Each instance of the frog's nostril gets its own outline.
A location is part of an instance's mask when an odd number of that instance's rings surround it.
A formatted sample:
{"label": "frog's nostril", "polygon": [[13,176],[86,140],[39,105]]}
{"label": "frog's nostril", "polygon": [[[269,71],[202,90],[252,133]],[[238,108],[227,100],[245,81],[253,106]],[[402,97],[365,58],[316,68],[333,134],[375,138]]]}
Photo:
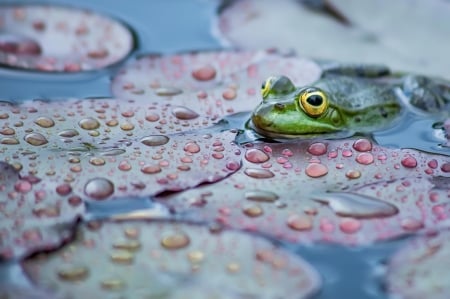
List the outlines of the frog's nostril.
{"label": "frog's nostril", "polygon": [[285,108],[285,105],[280,103],[278,103],[274,105],[275,108],[279,110],[281,110]]}

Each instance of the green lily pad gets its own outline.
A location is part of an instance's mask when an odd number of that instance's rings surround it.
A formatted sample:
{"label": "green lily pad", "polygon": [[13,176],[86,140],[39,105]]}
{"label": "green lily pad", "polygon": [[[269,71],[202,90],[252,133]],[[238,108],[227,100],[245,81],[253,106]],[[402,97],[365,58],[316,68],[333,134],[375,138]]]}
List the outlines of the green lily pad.
{"label": "green lily pad", "polygon": [[0,64],[10,67],[47,72],[76,72],[100,69],[116,63],[124,59],[132,50],[134,46],[133,36],[130,30],[120,22],[105,16],[86,10],[56,5],[31,5],[1,5],[0,10]]}
{"label": "green lily pad", "polygon": [[[285,240],[296,242],[313,242],[320,241],[356,245],[369,243],[419,231],[424,228],[434,227],[445,216],[434,214],[433,209],[436,205],[448,202],[448,185],[441,182],[449,179],[450,165],[446,156],[431,155],[412,150],[389,149],[373,144],[367,139],[351,139],[342,141],[300,141],[289,143],[259,143],[247,145],[241,169],[228,179],[209,186],[205,186],[168,196],[162,196],[157,199],[186,218],[220,222],[225,226],[253,231]],[[444,215],[449,216],[447,210]]]}
{"label": "green lily pad", "polygon": [[318,273],[299,257],[277,247],[264,239],[230,231],[217,231],[211,228],[186,223],[166,222],[128,221],[124,222],[95,222],[82,225],[78,228],[77,237],[72,244],[54,253],[38,255],[23,262],[23,266],[30,279],[39,287],[51,291],[60,297],[110,298],[112,296],[164,298],[185,298],[186,294],[199,298],[308,298],[320,288],[320,279]]}

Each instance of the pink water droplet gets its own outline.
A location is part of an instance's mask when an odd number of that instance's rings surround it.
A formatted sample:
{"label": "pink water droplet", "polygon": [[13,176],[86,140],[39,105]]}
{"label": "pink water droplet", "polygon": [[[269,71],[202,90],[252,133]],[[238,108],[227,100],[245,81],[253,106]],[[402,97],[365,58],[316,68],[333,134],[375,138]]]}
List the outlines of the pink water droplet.
{"label": "pink water droplet", "polygon": [[369,140],[365,139],[359,139],[354,142],[353,147],[356,150],[360,152],[366,152],[372,150],[372,144]]}
{"label": "pink water droplet", "polygon": [[193,71],[192,74],[193,78],[194,78],[199,81],[208,81],[214,79],[216,76],[216,70],[213,66],[209,65],[207,65],[202,67],[201,67]]}
{"label": "pink water droplet", "polygon": [[427,165],[431,168],[434,169],[436,169],[438,165],[438,163],[436,159],[433,159],[429,161]]}
{"label": "pink water droplet", "polygon": [[196,153],[200,152],[200,148],[198,144],[195,142],[188,142],[184,147],[184,151],[191,153]]}
{"label": "pink water droplet", "polygon": [[258,149],[250,149],[245,152],[245,157],[249,162],[256,163],[262,163],[268,161],[270,158],[266,153]]}
{"label": "pink water droplet", "polygon": [[237,94],[236,90],[234,89],[228,88],[230,89],[226,89],[222,94],[222,97],[226,100],[232,100],[236,98]]}
{"label": "pink water droplet", "polygon": [[446,173],[450,172],[450,162],[448,162],[444,163],[441,167],[441,170]]}
{"label": "pink water droplet", "polygon": [[56,191],[59,195],[64,196],[70,194],[72,192],[72,188],[69,183],[64,183],[60,185],[59,184],[56,188]]}
{"label": "pink water droplet", "polygon": [[345,157],[350,157],[354,154],[353,153],[351,150],[347,149],[346,149],[342,151],[342,156]]}
{"label": "pink water droplet", "polygon": [[401,161],[401,163],[404,167],[409,168],[415,168],[417,165],[417,161],[414,157],[407,155],[409,156],[405,156]]}
{"label": "pink water droplet", "polygon": [[153,174],[161,172],[161,167],[159,165],[155,165],[147,164],[148,165],[144,165],[141,169],[141,173],[142,172],[146,174]]}
{"label": "pink water droplet", "polygon": [[317,142],[310,145],[307,151],[311,154],[314,155],[319,156],[324,154],[327,152],[327,148],[326,144],[325,144],[321,142]]}
{"label": "pink water droplet", "polygon": [[282,155],[286,157],[290,157],[294,155],[293,154],[291,150],[289,149],[283,149],[282,151]]}
{"label": "pink water droplet", "polygon": [[254,178],[269,178],[274,177],[275,174],[271,171],[266,169],[248,168],[243,172],[248,176]]}
{"label": "pink water droplet", "polygon": [[240,163],[236,161],[232,160],[233,161],[228,161],[226,164],[226,168],[232,171],[234,171],[240,168]]}
{"label": "pink water droplet", "polygon": [[29,182],[25,180],[18,180],[14,185],[14,189],[18,192],[22,193],[26,193],[32,190],[32,184]]}
{"label": "pink water droplet", "polygon": [[402,219],[400,224],[403,229],[409,231],[415,231],[420,229],[424,227],[424,225],[422,221],[412,217],[407,217]]}
{"label": "pink water droplet", "polygon": [[372,154],[370,153],[359,153],[356,158],[356,161],[361,164],[366,165],[368,165],[374,162],[374,158]]}
{"label": "pink water droplet", "polygon": [[192,110],[188,108],[181,106],[177,106],[172,109],[172,114],[177,118],[183,120],[189,120],[197,118],[199,115],[199,114]]}
{"label": "pink water droplet", "polygon": [[118,166],[118,169],[122,171],[127,171],[131,170],[132,167],[131,166],[128,161],[121,161]]}
{"label": "pink water droplet", "polygon": [[327,174],[328,173],[328,169],[325,165],[317,163],[311,163],[306,167],[305,172],[308,176],[315,178],[323,176]]}
{"label": "pink water droplet", "polygon": [[352,234],[355,233],[360,230],[361,226],[361,222],[359,220],[350,218],[348,219],[344,219],[340,222],[339,227],[341,231],[348,234]]}
{"label": "pink water droplet", "polygon": [[271,152],[272,154],[272,148],[266,145],[263,147],[263,151],[270,154]]}
{"label": "pink water droplet", "polygon": [[310,217],[304,215],[300,216],[300,215],[295,214],[290,216],[289,216],[287,220],[287,224],[291,229],[301,231],[307,230],[311,230],[313,225],[313,223]]}

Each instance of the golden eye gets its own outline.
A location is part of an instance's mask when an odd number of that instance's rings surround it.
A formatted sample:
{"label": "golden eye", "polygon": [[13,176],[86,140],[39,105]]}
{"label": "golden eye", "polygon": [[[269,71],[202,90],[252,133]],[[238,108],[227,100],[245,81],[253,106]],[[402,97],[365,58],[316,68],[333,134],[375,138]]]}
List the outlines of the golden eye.
{"label": "golden eye", "polygon": [[263,83],[261,87],[261,94],[264,100],[266,98],[271,90],[273,81],[274,81],[274,77],[270,77],[264,82]]}
{"label": "golden eye", "polygon": [[299,98],[300,105],[307,114],[312,117],[318,117],[322,115],[326,111],[328,107],[328,98],[325,92],[320,89],[316,88],[307,88],[300,93]]}

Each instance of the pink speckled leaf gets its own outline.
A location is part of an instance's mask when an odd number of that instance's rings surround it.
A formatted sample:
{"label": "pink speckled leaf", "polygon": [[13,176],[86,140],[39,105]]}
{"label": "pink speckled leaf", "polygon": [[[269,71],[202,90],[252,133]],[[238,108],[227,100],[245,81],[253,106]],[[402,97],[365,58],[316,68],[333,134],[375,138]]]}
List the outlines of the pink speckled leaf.
{"label": "pink speckled leaf", "polygon": [[78,238],[69,246],[57,252],[32,258],[24,261],[23,265],[26,272],[36,285],[51,290],[59,297],[70,297],[103,298],[112,293],[129,298],[154,297],[185,298],[186,294],[193,298],[308,298],[320,288],[320,279],[318,273],[297,256],[278,248],[266,240],[231,231],[213,231],[204,226],[172,222],[95,222],[80,226],[78,230]]}
{"label": "pink speckled leaf", "polygon": [[[80,198],[73,195],[69,187],[63,181],[61,185],[50,179],[45,180],[22,171],[20,175],[16,168],[20,168],[20,164],[11,165],[0,161],[0,259],[20,257],[37,250],[47,250],[59,246],[72,235],[72,229],[77,216],[84,211],[84,206]],[[32,158],[33,154],[29,154],[28,158],[32,160],[38,157]]]}
{"label": "pink speckled leaf", "polygon": [[[450,297],[450,273],[448,270],[448,261],[450,258],[450,231],[444,230],[439,233],[429,236],[417,238],[399,251],[392,257],[388,264],[386,279],[388,292],[396,298],[409,299],[431,298],[436,299],[445,299]],[[449,211],[447,206],[447,213]]]}
{"label": "pink speckled leaf", "polygon": [[204,115],[217,119],[231,113],[252,110],[261,100],[259,87],[269,76],[282,74],[288,76],[299,86],[310,84],[319,78],[321,74],[321,70],[317,64],[311,60],[303,58],[282,55],[272,51],[236,52],[222,52],[197,53],[168,56],[145,56],[130,64],[120,71],[112,83],[112,92],[117,98],[131,99],[137,102],[146,102],[150,99],[157,100],[162,103],[169,103],[188,107]]}
{"label": "pink speckled leaf", "polygon": [[0,141],[3,160],[16,163],[23,173],[32,173],[41,179],[44,193],[59,192],[66,197],[73,195],[82,200],[103,200],[110,198],[133,196],[143,197],[157,194],[167,191],[177,191],[196,186],[202,183],[217,181],[236,171],[240,167],[241,152],[234,142],[236,132],[228,131],[218,132],[211,130],[207,132],[195,131],[188,133],[180,132],[203,127],[209,123],[208,119],[200,116],[193,111],[178,107],[176,111],[172,106],[153,103],[145,105],[110,99],[84,100],[70,100],[63,101],[36,101],[15,105],[3,103],[0,118]]}
{"label": "pink speckled leaf", "polygon": [[176,211],[188,218],[222,222],[226,226],[260,232],[274,237],[296,242],[322,241],[349,244],[365,244],[401,235],[431,227],[449,216],[448,211],[437,213],[434,206],[448,202],[449,180],[450,164],[447,157],[427,154],[412,150],[394,150],[371,144],[369,140],[350,140],[343,141],[328,141],[324,142],[304,141],[271,144],[259,143],[246,147],[242,168],[231,177],[212,186],[202,186],[196,189],[165,197],[160,197],[160,201],[170,206]]}
{"label": "pink speckled leaf", "polygon": [[74,72],[100,69],[123,60],[131,51],[134,45],[133,36],[129,29],[121,23],[108,17],[102,16],[89,11],[61,6],[43,5],[1,5],[0,10],[0,63],[6,66],[46,72]]}

